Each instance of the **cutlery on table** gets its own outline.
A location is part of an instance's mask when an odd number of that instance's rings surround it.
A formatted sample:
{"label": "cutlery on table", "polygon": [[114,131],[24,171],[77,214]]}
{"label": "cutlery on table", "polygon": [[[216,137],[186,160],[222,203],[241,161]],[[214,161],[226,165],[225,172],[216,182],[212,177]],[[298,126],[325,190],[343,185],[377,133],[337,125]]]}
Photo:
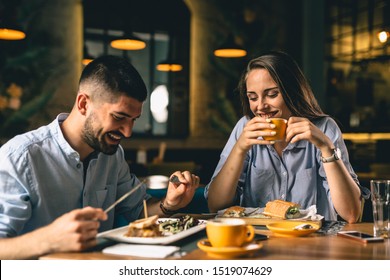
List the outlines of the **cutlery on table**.
{"label": "cutlery on table", "polygon": [[308,224],[301,224],[299,225],[294,227],[293,229],[295,230],[299,230],[312,229],[313,227],[312,225]]}
{"label": "cutlery on table", "polygon": [[251,211],[247,213],[245,213],[245,216],[249,216],[253,214],[259,210],[261,208],[259,207],[256,208]]}

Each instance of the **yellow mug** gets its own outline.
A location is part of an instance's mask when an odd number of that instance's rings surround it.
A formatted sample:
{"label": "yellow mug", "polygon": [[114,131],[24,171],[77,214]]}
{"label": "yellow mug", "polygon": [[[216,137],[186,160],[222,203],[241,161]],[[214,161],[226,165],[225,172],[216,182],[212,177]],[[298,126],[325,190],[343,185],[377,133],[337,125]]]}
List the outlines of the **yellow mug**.
{"label": "yellow mug", "polygon": [[206,228],[207,237],[209,241],[213,247],[240,247],[247,243],[251,242],[255,235],[254,229],[252,225],[246,224],[244,220],[239,219],[229,218],[218,218],[211,220],[207,221]]}
{"label": "yellow mug", "polygon": [[275,135],[265,136],[263,136],[263,139],[269,141],[280,141],[285,140],[286,136],[287,120],[282,118],[270,118],[271,123],[275,125],[275,128],[271,129],[265,129],[265,131],[275,131],[276,133]]}

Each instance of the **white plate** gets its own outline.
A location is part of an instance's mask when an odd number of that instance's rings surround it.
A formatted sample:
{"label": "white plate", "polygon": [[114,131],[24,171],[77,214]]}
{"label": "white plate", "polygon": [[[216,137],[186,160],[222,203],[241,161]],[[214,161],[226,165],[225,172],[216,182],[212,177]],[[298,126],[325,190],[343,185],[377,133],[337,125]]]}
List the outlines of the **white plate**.
{"label": "white plate", "polygon": [[169,177],[161,175],[153,175],[148,177],[147,178],[147,185],[148,189],[165,189],[168,187],[168,183]]}
{"label": "white plate", "polygon": [[[206,220],[199,220],[200,224],[187,230],[171,235],[156,237],[128,237],[124,235],[128,230],[128,226],[126,226],[111,230],[100,233],[96,236],[99,238],[106,238],[114,240],[120,242],[128,243],[145,244],[169,244],[189,236],[198,232],[206,228]],[[162,222],[169,220],[177,220],[175,219],[165,218],[161,218],[157,221]]]}

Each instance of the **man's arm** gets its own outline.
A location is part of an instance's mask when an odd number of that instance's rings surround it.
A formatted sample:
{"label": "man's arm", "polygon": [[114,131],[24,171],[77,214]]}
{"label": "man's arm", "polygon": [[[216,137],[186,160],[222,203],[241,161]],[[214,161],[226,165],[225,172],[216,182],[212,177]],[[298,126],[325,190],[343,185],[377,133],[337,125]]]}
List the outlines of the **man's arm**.
{"label": "man's arm", "polygon": [[[161,200],[154,198],[149,199],[147,205],[148,209],[148,215],[159,215],[159,217],[163,217],[170,216],[170,212],[174,212],[188,205],[192,200],[196,190],[199,187],[200,179],[199,177],[187,171],[179,172],[181,171],[177,171],[170,176],[176,175],[181,183],[169,183],[166,197]],[[145,214],[143,211],[141,215]]]}
{"label": "man's arm", "polygon": [[90,207],[81,209],[77,209],[65,214],[57,219],[53,223],[29,233],[16,237],[0,239],[0,259],[30,259],[37,258],[42,255],[55,252],[80,251],[92,247],[96,245],[96,237],[98,230],[100,224],[98,220],[106,220],[107,216],[102,209],[98,209]]}

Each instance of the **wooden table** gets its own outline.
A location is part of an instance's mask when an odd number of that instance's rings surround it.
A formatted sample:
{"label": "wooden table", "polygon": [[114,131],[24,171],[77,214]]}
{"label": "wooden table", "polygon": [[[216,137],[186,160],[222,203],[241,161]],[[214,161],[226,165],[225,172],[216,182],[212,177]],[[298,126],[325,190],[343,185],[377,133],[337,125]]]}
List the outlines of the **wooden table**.
{"label": "wooden table", "polygon": [[[332,235],[328,235],[312,234],[306,237],[280,237],[272,236],[272,232],[265,229],[261,229],[256,231],[270,236],[268,240],[262,241],[264,246],[254,255],[247,258],[252,259],[283,260],[289,260],[293,259],[300,260],[335,260],[339,259],[354,260],[384,259],[390,260],[390,238],[381,243],[370,243],[366,244]],[[59,253],[51,254],[41,257],[41,259],[70,259],[77,260],[81,259],[94,260],[107,260],[142,259],[135,257],[104,254],[100,251],[94,251],[92,252],[70,253]],[[175,258],[171,257],[167,259],[201,260],[214,259],[195,246],[198,240],[205,238],[205,233],[203,232],[188,240],[184,246],[192,248],[187,254],[180,258]],[[358,223],[356,224],[347,224],[343,230],[356,230],[372,234],[373,223]]]}

